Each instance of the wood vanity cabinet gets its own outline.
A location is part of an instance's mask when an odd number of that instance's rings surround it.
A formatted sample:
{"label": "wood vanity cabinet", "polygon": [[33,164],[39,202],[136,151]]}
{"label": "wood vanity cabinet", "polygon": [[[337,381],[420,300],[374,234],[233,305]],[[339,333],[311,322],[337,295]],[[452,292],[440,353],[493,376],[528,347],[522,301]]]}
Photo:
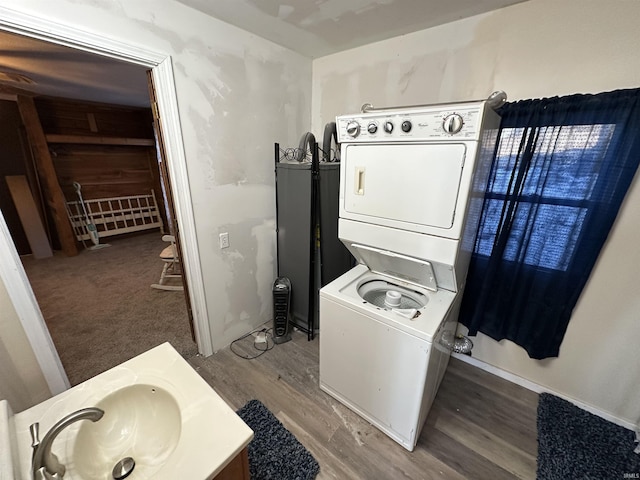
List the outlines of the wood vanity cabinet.
{"label": "wood vanity cabinet", "polygon": [[250,480],[248,457],[248,452],[246,447],[235,457],[231,461],[219,474],[215,476],[213,480]]}

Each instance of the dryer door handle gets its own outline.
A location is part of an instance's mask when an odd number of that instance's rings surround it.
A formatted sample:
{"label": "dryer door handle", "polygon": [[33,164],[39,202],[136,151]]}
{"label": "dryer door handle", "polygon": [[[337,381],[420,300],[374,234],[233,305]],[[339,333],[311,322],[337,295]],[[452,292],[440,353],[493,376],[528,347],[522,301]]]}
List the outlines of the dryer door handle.
{"label": "dryer door handle", "polygon": [[355,174],[354,181],[355,179],[354,194],[357,195],[364,195],[364,189],[365,171],[365,167],[355,167]]}

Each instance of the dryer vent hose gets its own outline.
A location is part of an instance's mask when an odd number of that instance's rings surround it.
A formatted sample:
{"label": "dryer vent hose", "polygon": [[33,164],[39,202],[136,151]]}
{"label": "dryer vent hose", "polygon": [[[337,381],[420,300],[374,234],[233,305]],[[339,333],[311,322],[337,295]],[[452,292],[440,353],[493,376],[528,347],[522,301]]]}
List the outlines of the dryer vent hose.
{"label": "dryer vent hose", "polygon": [[470,355],[473,347],[473,343],[469,338],[465,336],[460,334],[456,335],[450,331],[444,331],[440,339],[439,343],[454,353],[458,353]]}
{"label": "dryer vent hose", "polygon": [[456,335],[453,345],[452,352],[470,355],[473,347],[472,341],[468,337],[458,334],[460,335]]}
{"label": "dryer vent hose", "polygon": [[[337,128],[335,122],[330,122],[325,125],[322,148],[323,152],[323,161],[326,162],[339,161],[339,151],[337,137]],[[332,159],[331,157],[332,147],[332,139],[336,148],[336,152]]]}
{"label": "dryer vent hose", "polygon": [[312,151],[316,141],[315,136],[310,132],[306,132],[301,138],[297,152],[296,150],[295,159],[296,161],[301,162],[306,159],[307,151]]}
{"label": "dryer vent hose", "polygon": [[[322,152],[322,162],[332,162],[339,161],[339,146],[337,140],[337,128],[335,122],[330,122],[325,125],[323,137]],[[307,157],[307,152],[312,150],[316,142],[315,136],[310,132],[306,132],[301,138],[295,154],[295,160],[302,163]],[[332,146],[335,146],[335,153],[332,157]]]}

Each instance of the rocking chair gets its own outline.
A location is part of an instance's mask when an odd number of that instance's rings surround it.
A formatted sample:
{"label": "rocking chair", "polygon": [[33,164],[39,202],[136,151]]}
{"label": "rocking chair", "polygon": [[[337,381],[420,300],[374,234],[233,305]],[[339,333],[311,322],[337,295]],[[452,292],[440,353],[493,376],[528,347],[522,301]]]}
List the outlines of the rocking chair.
{"label": "rocking chair", "polygon": [[175,242],[175,237],[171,235],[163,235],[162,240],[171,243],[160,252],[160,257],[164,264],[159,282],[151,285],[151,288],[162,290],[167,290],[180,291],[184,290],[181,280],[179,283],[174,281],[169,280],[174,279],[182,279],[182,272]]}

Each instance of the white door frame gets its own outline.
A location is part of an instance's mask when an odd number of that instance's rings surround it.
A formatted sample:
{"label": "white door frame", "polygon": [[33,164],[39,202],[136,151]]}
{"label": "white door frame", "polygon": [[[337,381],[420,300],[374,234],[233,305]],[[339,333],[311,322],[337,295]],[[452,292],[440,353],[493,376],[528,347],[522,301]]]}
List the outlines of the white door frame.
{"label": "white door frame", "polygon": [[[26,36],[137,64],[151,69],[156,90],[159,113],[162,120],[167,162],[174,199],[177,220],[183,247],[183,264],[189,290],[197,346],[200,354],[208,356],[214,353],[205,297],[184,149],[179,117],[171,56],[133,46],[31,15],[0,7],[0,29]],[[67,389],[69,383],[39,307],[3,217],[0,213],[0,277],[4,283],[51,391],[55,395]]]}

